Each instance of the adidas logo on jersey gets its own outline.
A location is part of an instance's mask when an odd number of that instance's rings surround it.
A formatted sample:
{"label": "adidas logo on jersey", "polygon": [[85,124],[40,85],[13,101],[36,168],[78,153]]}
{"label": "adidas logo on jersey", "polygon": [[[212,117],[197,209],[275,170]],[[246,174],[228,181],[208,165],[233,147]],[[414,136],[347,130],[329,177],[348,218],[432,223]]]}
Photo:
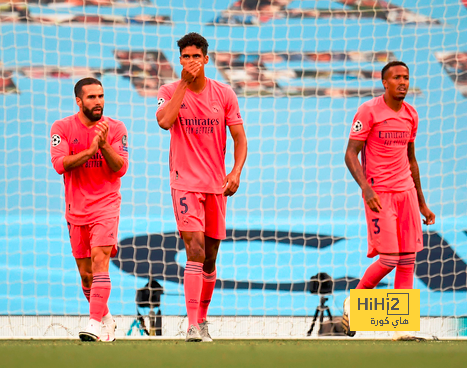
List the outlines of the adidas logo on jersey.
{"label": "adidas logo on jersey", "polygon": [[75,144],[73,145],[79,144],[79,140],[76,138],[70,143]]}
{"label": "adidas logo on jersey", "polygon": [[186,107],[185,103],[182,103],[180,109],[187,109],[187,105]]}

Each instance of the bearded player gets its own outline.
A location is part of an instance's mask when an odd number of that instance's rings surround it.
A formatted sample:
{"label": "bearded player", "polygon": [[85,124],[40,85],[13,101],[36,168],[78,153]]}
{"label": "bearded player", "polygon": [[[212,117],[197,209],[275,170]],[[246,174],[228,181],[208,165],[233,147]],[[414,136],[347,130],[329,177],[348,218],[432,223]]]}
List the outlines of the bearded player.
{"label": "bearded player", "polygon": [[51,131],[51,153],[53,166],[58,173],[64,177],[66,210],[65,216],[68,226],[72,251],[81,277],[83,292],[89,303],[90,318],[86,329],[78,333],[81,341],[114,341],[116,325],[107,305],[111,289],[111,283],[109,275],[109,261],[117,252],[118,227],[121,199],[120,191],[121,182],[120,178],[126,173],[128,166],[127,130],[122,122],[103,116],[104,102],[104,94],[101,82],[93,78],[84,78],[76,83],[74,90],[79,113],[54,122]]}
{"label": "bearded player", "polygon": [[[418,127],[418,115],[415,109],[404,101],[409,87],[409,70],[406,64],[400,61],[395,61],[387,64],[382,70],[382,82],[386,92],[382,95],[366,102],[360,106],[354,118],[344,161],[352,175],[362,190],[368,231],[368,257],[372,258],[378,255],[378,260],[369,266],[356,289],[371,289],[377,286],[380,281],[395,268],[395,289],[413,289],[415,254],[423,249],[423,239],[420,212],[424,217],[423,224],[430,225],[435,223],[435,214],[428,208],[422,191],[414,143]],[[355,332],[350,330],[350,296],[344,302],[343,328],[348,336],[354,336]],[[421,340],[405,332],[395,332],[392,340]],[[357,156],[361,151],[361,165]]]}
{"label": "bearded player", "polygon": [[[183,67],[180,81],[162,86],[158,94],[158,108],[156,115],[159,126],[171,132],[170,157],[170,182],[175,216],[178,229],[185,244],[187,255],[187,262],[184,275],[184,285],[188,322],[186,341],[212,341],[209,333],[206,319],[216,280],[216,260],[220,241],[226,237],[226,227],[225,222],[227,197],[235,194],[239,186],[241,173],[247,154],[247,141],[236,95],[230,86],[213,80],[205,76],[204,68],[210,59],[207,54],[208,44],[205,38],[196,33],[188,33],[177,42],[180,52],[180,62]],[[226,135],[227,126],[234,141],[234,165],[232,170],[227,176],[225,169]]]}

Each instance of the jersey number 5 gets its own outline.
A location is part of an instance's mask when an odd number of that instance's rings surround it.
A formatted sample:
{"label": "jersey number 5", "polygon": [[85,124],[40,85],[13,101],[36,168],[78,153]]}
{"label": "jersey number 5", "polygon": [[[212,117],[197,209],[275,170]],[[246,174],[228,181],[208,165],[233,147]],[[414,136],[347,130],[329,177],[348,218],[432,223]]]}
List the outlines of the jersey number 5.
{"label": "jersey number 5", "polygon": [[184,202],[186,199],[186,197],[181,197],[180,200],[180,204],[183,208],[184,206],[184,210],[181,211],[181,214],[183,214],[187,213],[188,209],[188,205]]}

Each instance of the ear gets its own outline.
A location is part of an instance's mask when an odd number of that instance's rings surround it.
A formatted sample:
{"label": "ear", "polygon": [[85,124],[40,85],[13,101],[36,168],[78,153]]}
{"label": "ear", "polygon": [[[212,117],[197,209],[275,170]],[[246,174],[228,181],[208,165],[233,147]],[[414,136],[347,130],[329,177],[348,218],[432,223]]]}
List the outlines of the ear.
{"label": "ear", "polygon": [[204,58],[204,64],[207,64],[209,61],[209,55],[206,55]]}
{"label": "ear", "polygon": [[82,108],[82,102],[81,98],[77,97],[76,98],[76,102],[78,106],[78,107]]}
{"label": "ear", "polygon": [[385,89],[389,88],[388,87],[387,85],[387,81],[385,78],[384,80],[383,78],[382,83]]}

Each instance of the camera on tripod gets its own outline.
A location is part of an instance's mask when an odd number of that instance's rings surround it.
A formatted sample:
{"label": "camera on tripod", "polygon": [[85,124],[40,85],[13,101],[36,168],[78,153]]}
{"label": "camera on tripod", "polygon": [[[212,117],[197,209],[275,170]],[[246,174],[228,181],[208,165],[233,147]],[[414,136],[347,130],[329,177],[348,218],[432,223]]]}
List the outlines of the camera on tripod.
{"label": "camera on tripod", "polygon": [[[333,319],[333,317],[328,306],[324,305],[330,298],[322,296],[320,298],[320,305],[316,307],[315,313],[313,319],[311,326],[306,335],[310,337],[319,315],[319,325],[318,336],[336,336],[345,335],[341,325],[341,317],[337,317]],[[326,273],[318,273],[310,278],[309,287],[310,293],[319,295],[332,293],[334,285],[332,278]],[[324,323],[324,313],[327,313],[329,320]]]}
{"label": "camera on tripod", "polygon": [[[135,299],[136,303],[137,315],[128,332],[127,335],[131,334],[133,327],[137,328],[141,335],[156,336],[162,336],[162,319],[160,307],[161,301],[161,296],[163,293],[163,288],[154,278],[150,278],[148,282],[144,287],[137,290]],[[148,316],[149,320],[149,331],[146,327],[143,315],[139,311],[138,307],[143,308],[149,308]],[[157,313],[153,310],[159,307]]]}

